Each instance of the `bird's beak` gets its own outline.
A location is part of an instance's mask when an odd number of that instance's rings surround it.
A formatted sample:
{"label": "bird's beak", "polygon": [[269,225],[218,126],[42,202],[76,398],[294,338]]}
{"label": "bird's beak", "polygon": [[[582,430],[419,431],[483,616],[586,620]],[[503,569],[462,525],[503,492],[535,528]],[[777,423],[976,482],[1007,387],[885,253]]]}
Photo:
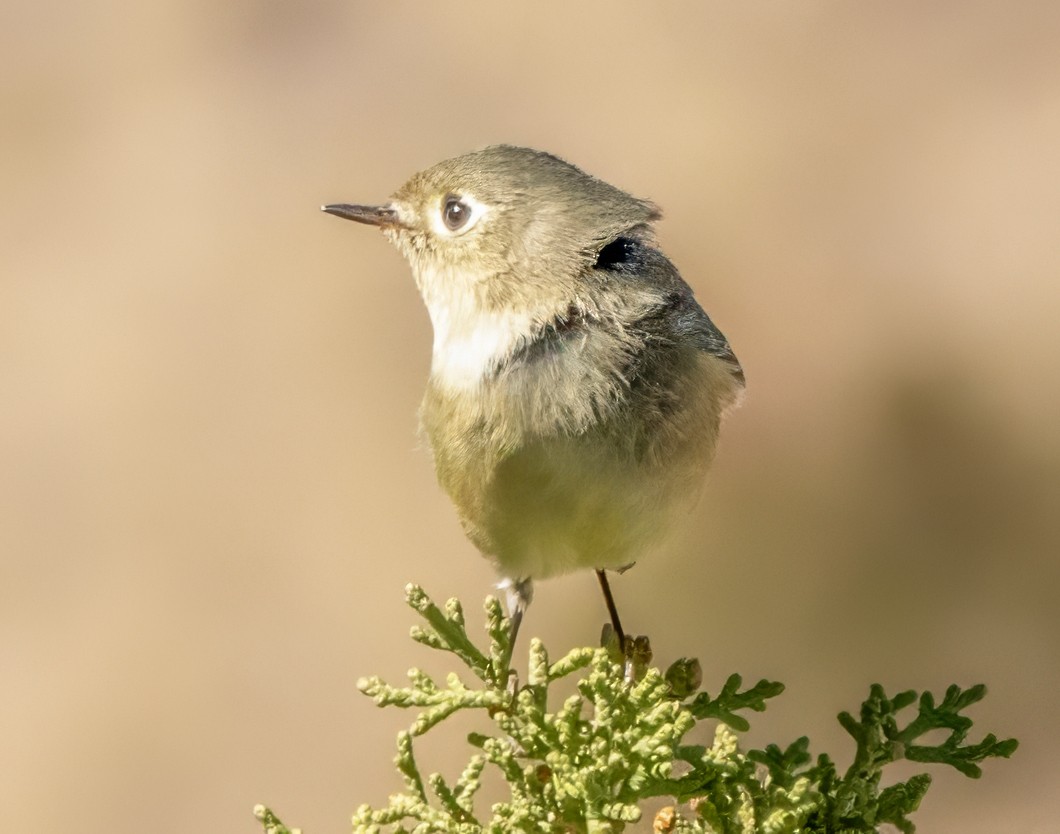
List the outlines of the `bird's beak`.
{"label": "bird's beak", "polygon": [[369,206],[346,204],[333,204],[322,206],[324,212],[346,219],[365,224],[383,227],[387,227],[400,225],[400,219],[395,209],[390,206]]}

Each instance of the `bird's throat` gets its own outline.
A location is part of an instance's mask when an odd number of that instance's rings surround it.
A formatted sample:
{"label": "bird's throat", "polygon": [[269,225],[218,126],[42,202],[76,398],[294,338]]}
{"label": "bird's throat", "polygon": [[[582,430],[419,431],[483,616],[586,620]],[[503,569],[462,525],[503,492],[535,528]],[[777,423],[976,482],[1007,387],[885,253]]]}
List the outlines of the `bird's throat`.
{"label": "bird's throat", "polygon": [[536,318],[530,311],[487,305],[478,290],[486,276],[470,276],[465,273],[447,270],[427,270],[417,274],[417,281],[431,320],[434,334],[431,376],[434,383],[446,390],[463,391],[473,389],[494,372],[523,344],[533,336]]}

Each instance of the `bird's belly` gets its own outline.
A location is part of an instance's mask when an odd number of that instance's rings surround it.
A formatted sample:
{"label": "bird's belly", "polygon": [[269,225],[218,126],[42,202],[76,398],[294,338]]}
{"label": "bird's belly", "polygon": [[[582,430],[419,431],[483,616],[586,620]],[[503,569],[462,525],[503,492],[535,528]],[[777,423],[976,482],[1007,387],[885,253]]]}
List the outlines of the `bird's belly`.
{"label": "bird's belly", "polygon": [[[582,568],[617,568],[639,560],[664,539],[676,514],[693,506],[716,445],[722,403],[729,402],[736,383],[718,359],[698,351],[674,358],[675,378],[651,378],[616,404],[586,396],[580,388],[530,386],[505,397],[490,391],[472,400],[434,386],[429,387],[422,415],[432,448],[439,481],[452,498],[469,539],[509,578],[544,578]],[[590,414],[603,401],[604,418],[593,423],[564,419],[564,404],[574,403]]]}
{"label": "bird's belly", "polygon": [[478,519],[473,520],[482,550],[494,559],[503,575],[519,578],[544,578],[583,568],[618,568],[636,561],[661,540],[671,526],[669,522],[674,513],[691,505],[703,467],[693,461],[672,461],[665,467],[615,458],[607,447],[569,438],[539,442],[508,457],[498,465],[486,485]]}

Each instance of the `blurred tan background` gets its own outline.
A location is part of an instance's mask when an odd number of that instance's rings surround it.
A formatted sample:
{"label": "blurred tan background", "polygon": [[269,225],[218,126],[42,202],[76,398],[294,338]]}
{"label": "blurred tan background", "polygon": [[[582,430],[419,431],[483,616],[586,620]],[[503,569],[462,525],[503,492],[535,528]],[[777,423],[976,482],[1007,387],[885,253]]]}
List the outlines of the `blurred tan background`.
{"label": "blurred tan background", "polygon": [[[615,582],[630,627],[651,634],[660,662],[697,654],[712,690],[732,671],[784,680],[789,692],[753,724],[750,743],[787,742],[803,732],[846,765],[853,750],[833,716],[857,705],[873,680],[895,689],[987,682],[991,694],[973,712],[981,730],[1022,739],[1013,761],[988,763],[981,783],[942,769],[917,818],[921,832],[1056,832],[1060,813],[1059,718],[1060,286],[1060,13],[1055,3],[443,3],[263,2],[35,3],[7,0],[0,10],[0,785],[5,828],[22,832],[258,831],[249,809],[261,800],[310,832],[346,832],[352,808],[399,787],[389,762],[405,713],[380,711],[354,690],[358,676],[440,666],[407,639],[406,581],[465,600],[474,621],[494,575],[465,541],[415,436],[415,412],[429,362],[430,326],[405,265],[378,233],[319,214],[321,202],[382,200],[416,169],[497,140],[546,148],[664,208],[661,241],[741,356],[751,385],[744,407],[731,418],[700,509],[666,550]],[[526,627],[558,651],[594,641],[605,616],[591,573],[542,583]],[[455,768],[436,744],[425,769]]]}

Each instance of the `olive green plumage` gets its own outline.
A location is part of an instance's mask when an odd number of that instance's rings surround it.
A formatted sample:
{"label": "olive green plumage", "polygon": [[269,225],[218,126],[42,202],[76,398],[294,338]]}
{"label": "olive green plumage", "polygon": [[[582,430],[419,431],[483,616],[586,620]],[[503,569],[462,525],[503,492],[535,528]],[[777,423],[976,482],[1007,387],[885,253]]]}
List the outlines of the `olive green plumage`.
{"label": "olive green plumage", "polygon": [[688,285],[657,247],[651,225],[659,216],[657,209],[549,154],[524,148],[495,146],[440,163],[412,177],[385,207],[330,206],[331,213],[380,226],[410,262],[435,330],[432,370],[420,414],[440,482],[453,501],[470,540],[511,580],[542,578],[578,568],[615,568],[636,560],[664,534],[674,514],[690,505],[713,455],[722,413],[736,401],[743,384],[743,373],[726,340],[696,302]]}

